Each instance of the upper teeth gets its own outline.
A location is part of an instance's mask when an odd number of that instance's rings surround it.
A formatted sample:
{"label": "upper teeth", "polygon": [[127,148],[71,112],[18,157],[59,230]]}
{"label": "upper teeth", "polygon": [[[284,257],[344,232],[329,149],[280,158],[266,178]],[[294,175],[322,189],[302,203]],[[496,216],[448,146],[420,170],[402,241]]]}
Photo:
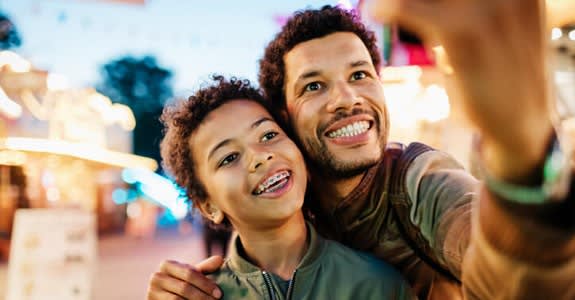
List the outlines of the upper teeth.
{"label": "upper teeth", "polygon": [[272,185],[278,182],[279,181],[289,177],[289,172],[287,171],[281,171],[271,176],[258,186],[255,192],[256,195],[260,194],[263,192]]}
{"label": "upper teeth", "polygon": [[369,129],[369,122],[367,121],[358,121],[328,133],[329,138],[346,137],[350,137],[355,136],[361,134],[365,132]]}

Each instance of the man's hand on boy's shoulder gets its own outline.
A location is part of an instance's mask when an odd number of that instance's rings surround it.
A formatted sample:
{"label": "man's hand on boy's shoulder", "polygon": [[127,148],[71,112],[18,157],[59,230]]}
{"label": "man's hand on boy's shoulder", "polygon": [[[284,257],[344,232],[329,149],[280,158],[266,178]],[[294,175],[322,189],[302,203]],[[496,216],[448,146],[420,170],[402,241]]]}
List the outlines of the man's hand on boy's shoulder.
{"label": "man's hand on boy's shoulder", "polygon": [[159,270],[152,275],[149,282],[147,297],[148,300],[163,300],[172,299],[176,300],[187,299],[212,300],[221,298],[222,294],[221,291],[215,283],[207,278],[205,274],[209,274],[218,270],[224,262],[222,256],[213,256],[193,266],[186,264],[171,260],[166,260],[161,263]]}

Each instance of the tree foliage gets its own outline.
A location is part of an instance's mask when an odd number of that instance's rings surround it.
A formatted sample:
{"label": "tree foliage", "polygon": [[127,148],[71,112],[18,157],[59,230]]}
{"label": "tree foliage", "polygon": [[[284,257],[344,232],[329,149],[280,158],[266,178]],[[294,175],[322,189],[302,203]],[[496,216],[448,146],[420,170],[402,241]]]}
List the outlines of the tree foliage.
{"label": "tree foliage", "polygon": [[0,11],[0,50],[6,50],[19,47],[22,43],[20,35],[14,24],[7,15]]}
{"label": "tree foliage", "polygon": [[95,86],[99,92],[107,96],[115,103],[121,103],[130,107],[134,113],[136,120],[136,127],[133,134],[133,149],[135,154],[151,157],[160,162],[159,145],[162,135],[162,126],[159,120],[160,115],[167,100],[173,96],[171,81],[173,75],[171,71],[158,65],[156,58],[148,55],[141,58],[126,56],[115,59],[103,65],[100,70],[101,82]]}
{"label": "tree foliage", "polygon": [[102,81],[97,87],[98,91],[110,97],[112,101],[128,105],[134,111],[135,115],[152,112],[162,108],[167,100],[173,95],[171,84],[172,72],[158,65],[156,58],[152,56],[145,56],[141,58],[137,58],[132,56],[125,56],[118,59],[113,60],[102,66],[101,71]]}

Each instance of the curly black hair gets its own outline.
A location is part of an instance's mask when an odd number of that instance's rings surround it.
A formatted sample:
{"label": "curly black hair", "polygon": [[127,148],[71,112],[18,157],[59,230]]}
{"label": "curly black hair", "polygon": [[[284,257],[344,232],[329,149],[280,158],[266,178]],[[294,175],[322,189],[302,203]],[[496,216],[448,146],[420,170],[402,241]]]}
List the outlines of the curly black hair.
{"label": "curly black hair", "polygon": [[336,32],[350,32],[356,34],[362,41],[368,50],[376,70],[378,71],[381,64],[381,57],[374,32],[366,28],[356,11],[350,11],[337,7],[327,5],[319,9],[310,9],[295,12],[282,29],[267,46],[263,57],[260,61],[259,76],[259,83],[266,97],[270,101],[272,110],[279,114],[286,109],[286,102],[284,90],[285,74],[284,56],[299,44],[310,40],[323,37]]}
{"label": "curly black hair", "polygon": [[[260,104],[267,109],[268,107],[261,92],[252,86],[249,80],[232,77],[228,81],[223,75],[212,75],[213,83],[200,89],[186,100],[177,101],[165,107],[160,119],[164,126],[164,137],[160,146],[161,153],[164,169],[173,176],[177,184],[182,187],[188,200],[192,202],[194,208],[199,208],[199,203],[206,202],[208,194],[196,172],[190,144],[193,132],[197,129],[209,113],[226,103],[240,99],[246,99]],[[226,217],[222,223],[227,228],[231,225]]]}

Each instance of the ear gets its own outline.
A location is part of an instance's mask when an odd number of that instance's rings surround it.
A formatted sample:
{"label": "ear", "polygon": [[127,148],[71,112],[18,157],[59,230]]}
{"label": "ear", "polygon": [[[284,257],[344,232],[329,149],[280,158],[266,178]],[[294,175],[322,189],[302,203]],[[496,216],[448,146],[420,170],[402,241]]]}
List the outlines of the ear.
{"label": "ear", "polygon": [[223,211],[219,209],[220,208],[208,199],[205,200],[198,203],[199,208],[202,214],[216,224],[220,224],[223,220],[224,219],[224,215]]}

